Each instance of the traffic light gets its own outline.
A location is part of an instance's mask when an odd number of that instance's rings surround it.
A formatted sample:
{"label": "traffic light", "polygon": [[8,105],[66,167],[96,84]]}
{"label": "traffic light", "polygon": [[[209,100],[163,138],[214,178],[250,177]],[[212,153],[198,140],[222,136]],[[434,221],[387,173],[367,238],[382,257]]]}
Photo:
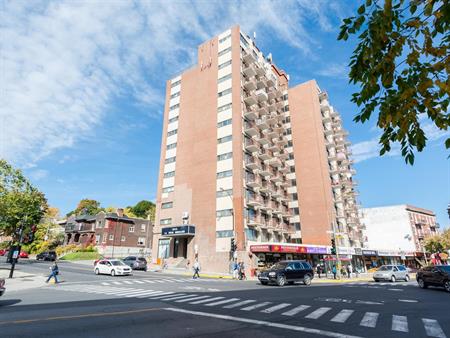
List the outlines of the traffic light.
{"label": "traffic light", "polygon": [[35,234],[37,230],[37,226],[36,225],[32,225],[29,233],[28,234],[27,243],[32,243],[34,239]]}
{"label": "traffic light", "polygon": [[231,238],[231,252],[234,252],[236,250],[236,246],[235,239],[233,238]]}
{"label": "traffic light", "polygon": [[331,253],[332,255],[336,255],[336,245],[335,240],[333,237],[331,240]]}

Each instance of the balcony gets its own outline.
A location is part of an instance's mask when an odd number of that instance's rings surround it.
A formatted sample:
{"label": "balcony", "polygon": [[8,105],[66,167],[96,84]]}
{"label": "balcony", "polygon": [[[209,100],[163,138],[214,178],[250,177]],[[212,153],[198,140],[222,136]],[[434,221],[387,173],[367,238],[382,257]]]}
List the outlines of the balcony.
{"label": "balcony", "polygon": [[325,123],[329,123],[331,122],[331,118],[328,114],[324,114],[322,118],[322,121],[325,125]]}
{"label": "balcony", "polygon": [[269,126],[268,119],[266,118],[261,118],[256,121],[257,126],[260,130],[264,130],[268,128],[269,128]]}
{"label": "balcony", "polygon": [[254,170],[259,168],[260,164],[260,162],[254,158],[249,156],[245,158],[245,162],[246,168],[251,169],[249,170]]}
{"label": "balcony", "polygon": [[276,112],[277,108],[276,103],[270,103],[268,107],[269,112]]}
{"label": "balcony", "polygon": [[256,83],[257,89],[263,89],[267,87],[266,83],[263,77],[259,77],[261,78],[257,79]]}
{"label": "balcony", "polygon": [[242,60],[243,58],[244,64],[245,62],[248,66],[249,65],[255,62],[256,61],[252,53],[245,52],[245,55],[244,53]]}
{"label": "balcony", "polygon": [[249,120],[253,121],[254,120],[258,117],[258,114],[256,109],[253,105],[253,107],[249,107],[245,113],[244,111],[244,117]]}
{"label": "balcony", "polygon": [[280,159],[284,160],[288,158],[289,157],[288,153],[284,150],[278,150],[280,151],[274,152],[274,156],[275,156]]}
{"label": "balcony", "polygon": [[289,172],[290,170],[288,166],[284,165],[279,167],[278,166],[278,171],[285,174]]}
{"label": "balcony", "polygon": [[255,69],[258,76],[262,76],[260,77],[264,76],[266,71],[265,70],[261,65],[260,67],[256,67],[256,69]]}
{"label": "balcony", "polygon": [[272,142],[270,142],[267,148],[268,150],[272,151],[276,151],[280,149],[279,145]]}
{"label": "balcony", "polygon": [[256,206],[260,206],[262,203],[262,199],[254,194],[247,194],[246,197],[246,202],[247,206],[251,206],[255,207]]}
{"label": "balcony", "polygon": [[285,136],[281,136],[279,137],[274,141],[278,144],[278,145],[283,146],[288,144],[288,141],[286,137]]}
{"label": "balcony", "polygon": [[276,80],[273,78],[271,77],[270,76],[266,82],[268,87],[274,87],[276,84]]}
{"label": "balcony", "polygon": [[277,158],[272,158],[268,160],[267,159],[267,164],[268,164],[274,167],[281,167],[282,165],[281,161]]}
{"label": "balcony", "polygon": [[258,130],[255,122],[245,122],[244,127],[244,131],[247,135],[251,136],[255,136],[259,134],[259,132]]}
{"label": "balcony", "polygon": [[278,175],[275,175],[271,177],[271,181],[274,183],[280,183],[284,181],[282,180],[284,180],[282,176]]}
{"label": "balcony", "polygon": [[261,160],[264,161],[271,159],[273,156],[269,151],[265,149],[261,149],[258,155]]}
{"label": "balcony", "polygon": [[257,101],[254,95],[250,95],[244,98],[244,102],[249,106],[251,106],[257,104]]}
{"label": "balcony", "polygon": [[277,114],[273,112],[271,112],[267,118],[267,122],[269,125],[273,125],[273,124],[277,123]]}
{"label": "balcony", "polygon": [[259,144],[254,141],[254,140],[247,138],[245,138],[245,149],[250,152],[257,152],[259,149]]}
{"label": "balcony", "polygon": [[278,133],[271,128],[270,128],[266,130],[265,133],[270,140],[271,138],[271,140],[278,137],[279,135]]}
{"label": "balcony", "polygon": [[261,225],[262,223],[260,218],[258,217],[247,217],[246,222],[247,220],[247,226],[252,227],[256,227]]}
{"label": "balcony", "polygon": [[264,177],[272,175],[271,174],[271,172],[269,166],[268,166],[264,164],[262,164],[260,168],[259,174]]}
{"label": "balcony", "polygon": [[244,88],[248,91],[252,91],[256,89],[257,88],[256,83],[256,82],[255,78],[249,78],[244,84]]}
{"label": "balcony", "polygon": [[328,103],[328,101],[322,101],[320,104],[321,111],[324,112],[322,113],[328,112],[330,111],[330,107]]}
{"label": "balcony", "polygon": [[257,97],[258,102],[264,102],[268,100],[268,96],[264,89],[259,89],[255,91],[256,99]]}
{"label": "balcony", "polygon": [[260,134],[256,137],[256,141],[262,145],[264,146],[265,145],[269,143],[269,141],[266,136],[266,135],[262,133],[258,133]]}
{"label": "balcony", "polygon": [[263,106],[259,107],[258,111],[260,116],[263,116],[268,114],[268,110],[266,106]]}
{"label": "balcony", "polygon": [[243,69],[243,73],[245,74],[247,78],[250,78],[256,75],[256,73],[255,69],[253,65],[249,65],[249,66]]}
{"label": "balcony", "polygon": [[253,174],[247,174],[245,177],[246,185],[249,187],[256,188],[260,187],[261,183],[260,179],[255,175]]}

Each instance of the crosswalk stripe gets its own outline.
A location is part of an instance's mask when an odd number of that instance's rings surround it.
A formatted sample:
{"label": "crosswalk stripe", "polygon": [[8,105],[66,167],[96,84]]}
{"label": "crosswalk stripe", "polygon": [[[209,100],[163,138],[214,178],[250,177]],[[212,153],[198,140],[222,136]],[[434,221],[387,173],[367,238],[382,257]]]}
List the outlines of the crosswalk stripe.
{"label": "crosswalk stripe", "polygon": [[118,285],[122,285],[122,283],[117,281],[115,281],[111,283],[114,283],[112,284]]}
{"label": "crosswalk stripe", "polygon": [[135,283],[141,284],[145,284],[144,283],[143,281],[135,280]]}
{"label": "crosswalk stripe", "polygon": [[308,305],[301,305],[283,313],[282,314],[282,315],[289,316],[293,316],[300,312],[309,308],[311,307]]}
{"label": "crosswalk stripe", "polygon": [[154,291],[150,290],[145,290],[140,292],[127,295],[124,296],[126,297],[130,297],[128,298],[135,297],[146,295],[153,294]]}
{"label": "crosswalk stripe", "polygon": [[360,326],[375,328],[379,314],[374,312],[366,312],[363,318],[360,323]]}
{"label": "crosswalk stripe", "polygon": [[392,325],[391,329],[392,331],[407,332],[409,331],[408,326],[407,317],[405,316],[392,315]]}
{"label": "crosswalk stripe", "polygon": [[112,294],[119,296],[123,296],[130,295],[144,291],[146,290],[140,289],[131,289],[127,291],[123,291],[115,292]]}
{"label": "crosswalk stripe", "polygon": [[[151,299],[158,299],[166,297],[170,295],[175,295],[175,293],[173,292],[164,292],[158,295],[153,297],[148,297]],[[179,294],[177,295],[181,295],[183,294]]]}
{"label": "crosswalk stripe", "polygon": [[200,300],[192,302],[189,302],[189,304],[199,304],[206,303],[212,301],[223,299],[225,297],[215,297],[213,298]]}
{"label": "crosswalk stripe", "polygon": [[100,284],[107,286],[111,285],[109,284],[111,283],[103,282]]}
{"label": "crosswalk stripe", "polygon": [[258,308],[271,304],[270,302],[262,302],[264,303],[260,303],[248,306],[248,307],[241,308],[240,310],[245,311],[251,311]]}
{"label": "crosswalk stripe", "polygon": [[239,300],[239,298],[232,298],[228,299],[222,300],[216,302],[205,304],[205,306],[215,306],[224,304],[234,302]]}
{"label": "crosswalk stripe", "polygon": [[161,291],[153,291],[151,292],[150,292],[146,294],[138,296],[136,297],[139,298],[148,298],[148,297],[153,295],[154,296],[155,296],[161,293]]}
{"label": "crosswalk stripe", "polygon": [[305,317],[305,318],[312,319],[317,319],[321,317],[323,315],[330,310],[332,309],[328,307],[321,307],[316,310],[312,312],[306,316]]}
{"label": "crosswalk stripe", "polygon": [[233,304],[225,306],[224,307],[224,308],[228,308],[227,309],[239,307],[250,303],[256,302],[256,300],[246,300]]}
{"label": "crosswalk stripe", "polygon": [[335,316],[330,320],[333,322],[343,323],[353,314],[354,310],[344,309],[343,309]]}
{"label": "crosswalk stripe", "polygon": [[165,298],[160,299],[163,301],[168,301],[177,299],[186,298],[193,298],[198,295],[194,294],[190,294],[188,295],[175,295],[171,297]]}
{"label": "crosswalk stripe", "polygon": [[208,298],[210,298],[210,296],[201,296],[199,297],[192,297],[185,299],[183,299],[175,301],[176,302],[182,303],[187,302],[194,300],[198,300]]}
{"label": "crosswalk stripe", "polygon": [[133,285],[133,282],[126,280],[124,280],[123,283],[131,285],[132,283]]}
{"label": "crosswalk stripe", "polygon": [[282,303],[277,305],[276,305],[265,309],[260,312],[265,313],[271,313],[277,311],[286,307],[290,306],[292,304],[286,303]]}
{"label": "crosswalk stripe", "polygon": [[422,321],[424,325],[427,336],[431,337],[442,338],[446,338],[446,336],[442,329],[437,321],[437,320],[422,318]]}
{"label": "crosswalk stripe", "polygon": [[143,280],[144,282],[152,284],[156,282],[152,280]]}
{"label": "crosswalk stripe", "polygon": [[153,293],[145,296],[140,296],[143,298],[147,298],[159,296],[168,296],[167,292],[163,291],[154,291]]}

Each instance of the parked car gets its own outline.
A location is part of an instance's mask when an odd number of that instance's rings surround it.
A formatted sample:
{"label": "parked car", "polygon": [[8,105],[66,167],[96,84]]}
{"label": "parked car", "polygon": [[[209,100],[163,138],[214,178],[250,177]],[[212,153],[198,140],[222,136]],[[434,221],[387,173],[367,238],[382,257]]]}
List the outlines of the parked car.
{"label": "parked car", "polygon": [[94,267],[100,260],[104,260],[115,259],[112,257],[108,257],[100,256],[100,258],[99,258],[94,261]]}
{"label": "parked car", "polygon": [[0,249],[0,256],[6,256],[8,254],[9,250],[7,249]]}
{"label": "parked car", "polygon": [[5,284],[5,280],[4,278],[0,278],[0,296],[2,296],[5,292],[6,291]]}
{"label": "parked car", "polygon": [[132,271],[132,269],[127,265],[120,260],[114,259],[111,259],[107,260],[102,260],[98,261],[94,268],[94,271],[96,275],[103,274],[108,274],[112,276],[121,275],[130,275]]}
{"label": "parked car", "polygon": [[125,258],[124,257],[123,262],[135,270],[142,270],[147,271],[147,262],[145,258],[143,257],[131,256],[129,256]]}
{"label": "parked car", "polygon": [[423,268],[418,271],[416,275],[416,279],[418,283],[421,288],[425,289],[429,286],[433,286],[444,287],[447,292],[450,292],[450,265],[437,265],[435,266],[430,266]]}
{"label": "parked car", "polygon": [[257,276],[262,285],[266,285],[270,283],[274,283],[279,286],[283,286],[287,283],[289,284],[293,284],[297,281],[301,281],[306,285],[310,285],[313,278],[314,278],[314,274],[312,266],[306,261],[281,261],[272,266],[270,269],[262,272]]}
{"label": "parked car", "polygon": [[46,251],[41,253],[40,253],[36,256],[36,260],[53,261],[55,261],[57,257],[57,255],[55,251]]}
{"label": "parked car", "polygon": [[29,258],[29,256],[27,252],[23,251],[22,250],[19,254],[19,258]]}
{"label": "parked car", "polygon": [[398,280],[402,280],[409,281],[410,279],[409,273],[407,268],[403,265],[382,265],[378,270],[374,272],[373,277],[376,283],[377,282],[384,280],[388,281],[395,282]]}

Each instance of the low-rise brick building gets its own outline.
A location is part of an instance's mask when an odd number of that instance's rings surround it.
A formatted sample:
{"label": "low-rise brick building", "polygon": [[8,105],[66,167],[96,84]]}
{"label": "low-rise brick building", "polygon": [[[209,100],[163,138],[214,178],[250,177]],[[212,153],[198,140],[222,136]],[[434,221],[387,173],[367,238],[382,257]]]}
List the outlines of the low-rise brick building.
{"label": "low-rise brick building", "polygon": [[100,212],[96,215],[85,215],[69,217],[63,224],[65,228],[65,236],[64,245],[77,244],[85,246],[91,245],[95,245],[100,253],[109,256],[125,256],[135,254],[145,255],[150,254],[152,241],[153,225],[149,220],[138,218],[132,218],[123,214],[123,209],[118,209],[116,213],[112,213]]}

